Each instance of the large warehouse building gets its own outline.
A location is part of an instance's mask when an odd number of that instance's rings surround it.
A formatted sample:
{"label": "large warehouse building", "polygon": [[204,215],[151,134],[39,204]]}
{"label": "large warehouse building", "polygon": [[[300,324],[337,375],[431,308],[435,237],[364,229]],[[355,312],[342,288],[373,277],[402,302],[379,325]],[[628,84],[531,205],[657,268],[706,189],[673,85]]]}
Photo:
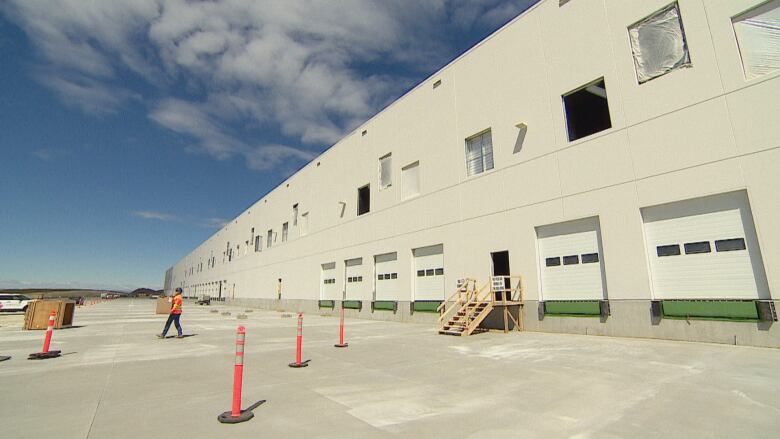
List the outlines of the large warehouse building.
{"label": "large warehouse building", "polygon": [[780,325],[775,324],[775,296],[780,286],[780,1],[744,0],[543,0],[439,71],[337,143],[239,215],[166,272],[166,291],[181,286],[189,297],[203,294],[267,308],[333,313],[343,306],[363,318],[436,321],[436,306],[456,291],[458,279],[473,278],[484,284],[493,275],[523,276],[524,330],[677,339],[780,347]]}

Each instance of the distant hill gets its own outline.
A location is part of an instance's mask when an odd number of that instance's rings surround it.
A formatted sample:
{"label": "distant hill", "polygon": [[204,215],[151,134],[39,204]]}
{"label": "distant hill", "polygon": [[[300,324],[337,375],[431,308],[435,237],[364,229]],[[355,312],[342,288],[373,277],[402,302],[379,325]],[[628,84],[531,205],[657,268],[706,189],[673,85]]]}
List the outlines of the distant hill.
{"label": "distant hill", "polygon": [[0,289],[0,293],[7,294],[20,294],[35,299],[73,298],[78,297],[99,297],[105,293],[118,293],[113,291],[101,290],[66,289],[65,289],[28,288],[26,289]]}
{"label": "distant hill", "polygon": [[155,290],[147,288],[138,288],[129,293],[128,292],[128,296],[133,297],[145,296],[158,295],[164,295],[164,290]]}

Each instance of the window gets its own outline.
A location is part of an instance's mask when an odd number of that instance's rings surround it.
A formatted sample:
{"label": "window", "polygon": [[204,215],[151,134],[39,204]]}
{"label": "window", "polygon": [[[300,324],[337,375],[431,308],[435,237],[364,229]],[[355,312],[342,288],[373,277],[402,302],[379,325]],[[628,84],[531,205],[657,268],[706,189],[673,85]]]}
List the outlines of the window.
{"label": "window", "polygon": [[736,238],[732,239],[716,240],[715,243],[715,247],[717,252],[737,251],[746,249],[746,246],[744,238]]}
{"label": "window", "polygon": [[425,270],[417,270],[416,275],[417,273],[417,277],[424,277],[425,275]]}
{"label": "window", "polygon": [[309,226],[309,212],[305,212],[301,215],[300,234],[302,236],[304,236],[308,234]]}
{"label": "window", "polygon": [[749,80],[780,70],[780,18],[780,0],[773,0],[733,18],[732,22],[738,45],[745,78]]}
{"label": "window", "polygon": [[392,154],[387,154],[379,159],[379,189],[381,190],[392,186]]}
{"label": "window", "polygon": [[402,168],[402,191],[401,199],[407,199],[416,196],[420,193],[420,181],[419,160]]}
{"label": "window", "polygon": [[397,273],[391,273],[391,279],[397,279],[398,275]]}
{"label": "window", "polygon": [[273,243],[273,230],[271,229],[269,229],[267,233],[267,242],[266,246],[267,248],[271,248]]}
{"label": "window", "polygon": [[261,242],[262,237],[260,235],[256,235],[258,236],[255,236],[255,244],[254,242],[255,248],[255,252],[260,252],[262,249],[262,240]]}
{"label": "window", "polygon": [[577,255],[572,255],[568,256],[564,256],[563,259],[563,265],[574,265],[579,264],[579,256]]}
{"label": "window", "polygon": [[545,265],[548,267],[556,266],[560,266],[561,262],[560,257],[550,257],[545,259]]}
{"label": "window", "polygon": [[708,241],[699,242],[689,243],[684,244],[685,252],[687,254],[691,254],[710,253],[711,251],[710,243]]}
{"label": "window", "polygon": [[282,224],[282,242],[286,242],[288,237],[289,225],[288,221]]}
{"label": "window", "polygon": [[605,82],[602,78],[594,82],[564,95],[563,98],[569,141],[573,141],[602,131],[611,128],[611,123]]}
{"label": "window", "polygon": [[678,4],[676,2],[636,23],[628,28],[630,40],[638,82],[641,84],[679,68],[691,66],[691,62],[681,18]]}
{"label": "window", "polygon": [[494,167],[491,130],[488,130],[482,133],[466,139],[466,167],[468,176],[479,174]]}
{"label": "window", "polygon": [[677,243],[672,245],[657,246],[656,251],[657,249],[657,256],[660,257],[675,256],[681,254],[680,247]]}
{"label": "window", "polygon": [[581,260],[582,264],[595,263],[599,262],[599,257],[598,253],[590,253],[588,254],[582,254],[581,256]]}
{"label": "window", "polygon": [[297,226],[298,224],[298,205],[297,203],[293,205],[293,226]]}
{"label": "window", "polygon": [[443,275],[444,273],[444,269],[442,268],[438,268],[436,269],[435,270],[435,275]]}
{"label": "window", "polygon": [[362,215],[370,211],[370,185],[366,185],[358,189],[357,216]]}

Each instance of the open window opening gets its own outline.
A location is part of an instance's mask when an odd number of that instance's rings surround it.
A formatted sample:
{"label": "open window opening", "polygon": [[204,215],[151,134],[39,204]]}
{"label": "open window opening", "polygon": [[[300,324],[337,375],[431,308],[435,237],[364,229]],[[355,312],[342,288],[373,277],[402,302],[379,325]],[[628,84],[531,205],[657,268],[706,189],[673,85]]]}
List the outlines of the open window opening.
{"label": "open window opening", "polygon": [[691,61],[678,4],[676,2],[632,25],[628,29],[638,82],[641,84],[677,69],[691,66]]}
{"label": "open window opening", "polygon": [[357,216],[362,215],[368,213],[370,210],[370,185],[366,185],[358,189]]}
{"label": "open window opening", "polygon": [[282,226],[282,242],[286,242],[288,238],[289,227],[289,223],[288,222],[284,222]]}
{"label": "open window opening", "polygon": [[611,128],[611,123],[606,88],[604,78],[600,79],[564,95],[563,100],[566,117],[569,141],[573,141]]}

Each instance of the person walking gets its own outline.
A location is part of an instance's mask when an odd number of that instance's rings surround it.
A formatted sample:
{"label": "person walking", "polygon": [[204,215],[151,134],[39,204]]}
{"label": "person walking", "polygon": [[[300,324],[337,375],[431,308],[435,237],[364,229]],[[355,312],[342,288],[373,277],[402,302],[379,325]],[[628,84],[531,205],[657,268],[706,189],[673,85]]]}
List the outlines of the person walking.
{"label": "person walking", "polygon": [[282,279],[280,278],[278,278],[277,286],[277,290],[278,300],[281,300],[282,296]]}
{"label": "person walking", "polygon": [[182,288],[176,288],[175,293],[172,299],[170,312],[162,333],[157,335],[158,338],[164,339],[172,323],[174,323],[178,334],[175,338],[183,338],[182,329],[180,323],[180,319],[182,311]]}

